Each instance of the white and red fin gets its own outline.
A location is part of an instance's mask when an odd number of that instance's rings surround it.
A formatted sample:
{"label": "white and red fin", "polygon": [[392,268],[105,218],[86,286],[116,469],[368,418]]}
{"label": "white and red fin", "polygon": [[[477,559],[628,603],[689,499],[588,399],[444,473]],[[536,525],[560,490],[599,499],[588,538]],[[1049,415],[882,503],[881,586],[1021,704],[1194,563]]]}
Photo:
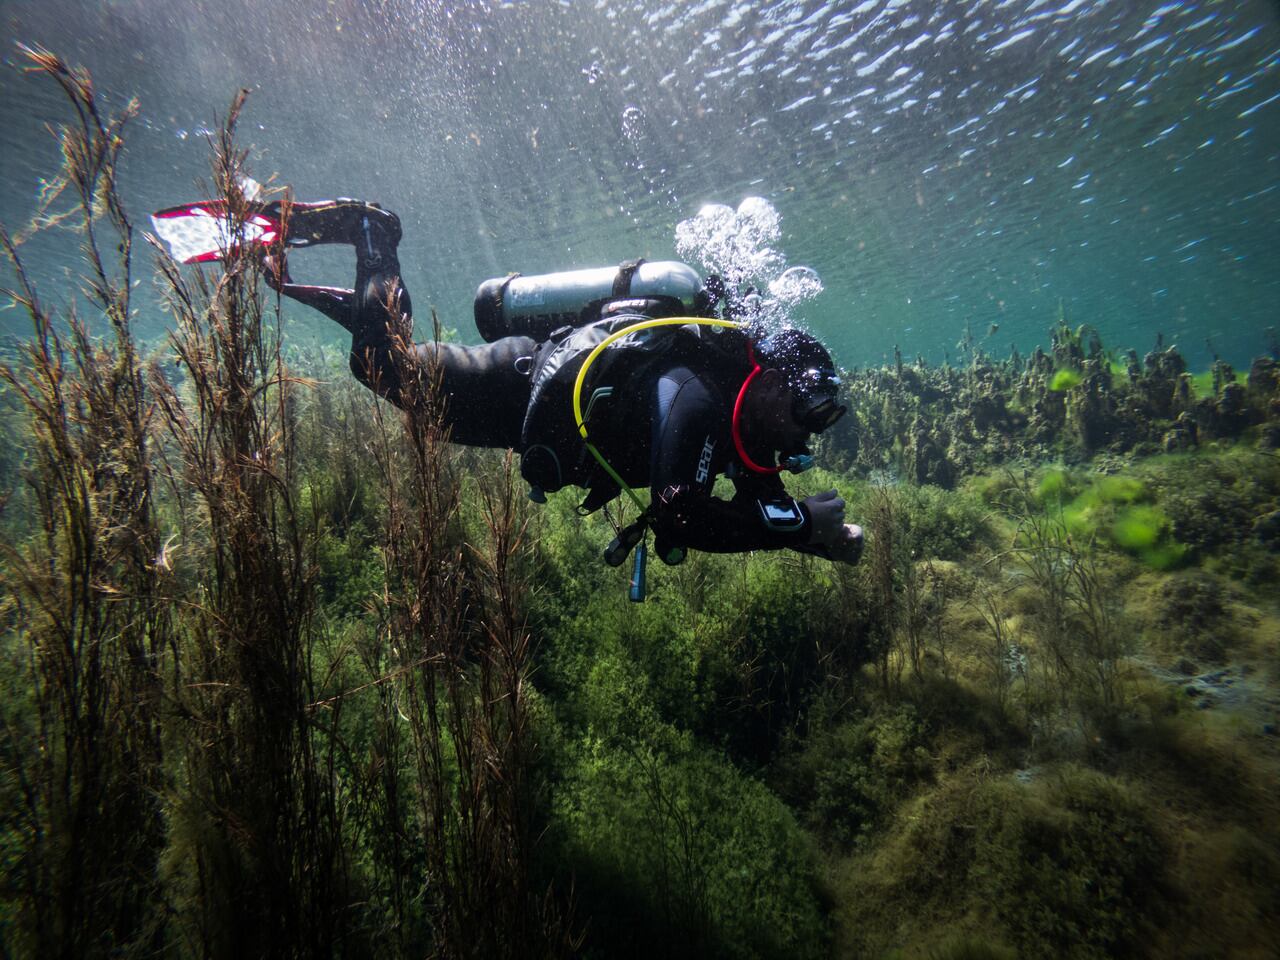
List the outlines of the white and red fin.
{"label": "white and red fin", "polygon": [[278,241],[282,226],[280,220],[259,212],[248,217],[239,231],[233,235],[231,219],[227,214],[225,201],[201,201],[168,208],[152,214],[151,220],[157,236],[166,243],[173,259],[185,264],[218,261],[241,244],[255,244],[268,246]]}

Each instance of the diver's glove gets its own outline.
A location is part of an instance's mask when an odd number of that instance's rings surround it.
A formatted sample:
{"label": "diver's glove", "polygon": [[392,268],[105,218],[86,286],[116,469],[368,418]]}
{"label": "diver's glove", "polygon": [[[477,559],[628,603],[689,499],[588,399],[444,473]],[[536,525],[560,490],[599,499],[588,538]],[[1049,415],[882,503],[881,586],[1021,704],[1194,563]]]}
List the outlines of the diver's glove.
{"label": "diver's glove", "polygon": [[839,544],[827,547],[828,555],[832,561],[855,565],[859,562],[864,546],[864,533],[861,527],[855,524],[845,524],[846,535]]}

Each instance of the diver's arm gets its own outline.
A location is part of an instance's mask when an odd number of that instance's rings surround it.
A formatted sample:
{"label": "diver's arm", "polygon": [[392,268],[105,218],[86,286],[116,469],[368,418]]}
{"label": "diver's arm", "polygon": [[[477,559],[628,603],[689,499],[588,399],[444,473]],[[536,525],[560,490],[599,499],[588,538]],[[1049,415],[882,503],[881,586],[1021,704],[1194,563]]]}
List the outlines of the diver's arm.
{"label": "diver's arm", "polygon": [[[738,482],[734,498],[728,501],[711,495],[715,479],[728,460],[730,444],[727,405],[719,390],[704,378],[682,367],[665,373],[657,382],[654,406],[651,475],[651,521],[658,540],[664,544],[712,552],[734,552],[804,546],[812,535],[808,508],[801,503],[789,518],[782,503],[787,494],[776,475]],[[770,512],[765,504],[775,501],[780,505]]]}
{"label": "diver's arm", "polygon": [[660,555],[677,546],[712,552],[736,552],[788,548],[835,562],[856,563],[863,549],[862,528],[843,523],[843,502],[834,490],[797,502],[789,496],[778,474],[745,474],[734,479],[735,496],[729,501],[711,495],[715,480],[729,461],[730,434],[725,402],[717,389],[683,367],[661,376],[656,389],[653,414],[652,495],[650,514]]}
{"label": "diver's arm", "polygon": [[[746,510],[773,532],[802,533],[805,539],[800,542],[778,539],[761,547],[744,549],[773,549],[780,546],[835,562],[856,564],[860,558],[863,546],[863,532],[860,526],[843,522],[844,502],[835,490],[798,500],[790,497],[777,474],[751,475],[735,480],[736,494],[730,505],[742,503]],[[785,517],[794,512],[803,516],[803,523],[788,523]]]}
{"label": "diver's arm", "polygon": [[833,544],[815,543],[792,547],[796,551],[816,556],[829,561],[856,565],[861,557],[864,545],[864,534],[862,528],[855,524],[843,524],[841,533]]}
{"label": "diver's arm", "polygon": [[803,504],[797,504],[797,515],[790,526],[768,525],[764,514],[765,506],[761,501],[737,498],[728,501],[712,496],[694,484],[672,484],[660,491],[655,489],[651,510],[654,531],[660,542],[704,551],[724,553],[791,548],[802,549],[808,544],[809,513]]}

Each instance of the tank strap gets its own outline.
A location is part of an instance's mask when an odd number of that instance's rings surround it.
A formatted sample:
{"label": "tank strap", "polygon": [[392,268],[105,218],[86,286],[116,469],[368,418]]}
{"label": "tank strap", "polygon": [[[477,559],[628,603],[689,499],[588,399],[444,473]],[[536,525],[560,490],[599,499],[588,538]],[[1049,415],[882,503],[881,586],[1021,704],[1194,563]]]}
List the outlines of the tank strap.
{"label": "tank strap", "polygon": [[614,281],[612,293],[613,298],[625,298],[630,296],[630,289],[633,278],[640,266],[646,262],[644,258],[624,261],[618,265],[618,273]]}

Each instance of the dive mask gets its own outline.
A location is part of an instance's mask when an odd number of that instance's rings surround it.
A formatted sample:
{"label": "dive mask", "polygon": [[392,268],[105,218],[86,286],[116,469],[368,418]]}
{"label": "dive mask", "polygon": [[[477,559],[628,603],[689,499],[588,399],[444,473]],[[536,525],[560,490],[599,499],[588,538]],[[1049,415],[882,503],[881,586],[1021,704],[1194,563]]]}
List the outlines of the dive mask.
{"label": "dive mask", "polygon": [[811,433],[820,433],[830,427],[846,413],[847,408],[837,402],[840,379],[833,371],[810,368],[792,386],[794,396],[792,413],[795,421]]}

